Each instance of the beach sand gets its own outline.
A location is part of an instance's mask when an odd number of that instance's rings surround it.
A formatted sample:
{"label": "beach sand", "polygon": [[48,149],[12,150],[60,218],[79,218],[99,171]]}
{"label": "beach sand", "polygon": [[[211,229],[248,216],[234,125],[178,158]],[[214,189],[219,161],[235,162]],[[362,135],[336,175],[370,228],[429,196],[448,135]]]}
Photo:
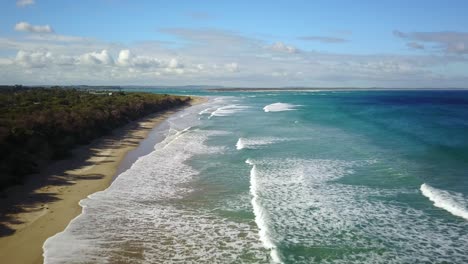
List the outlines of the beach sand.
{"label": "beach sand", "polygon": [[[55,162],[40,174],[28,178],[24,185],[14,187],[6,191],[7,198],[0,198],[0,210],[8,210],[7,215],[2,212],[0,220],[0,263],[29,264],[43,263],[42,246],[46,239],[63,230],[71,220],[80,214],[82,209],[78,202],[93,193],[106,189],[112,181],[121,163],[128,152],[136,148],[155,126],[180,109],[176,109],[144,118],[114,131],[112,135],[101,138],[89,145],[77,148],[74,153],[72,158]],[[203,98],[193,98],[191,105],[207,101]]]}

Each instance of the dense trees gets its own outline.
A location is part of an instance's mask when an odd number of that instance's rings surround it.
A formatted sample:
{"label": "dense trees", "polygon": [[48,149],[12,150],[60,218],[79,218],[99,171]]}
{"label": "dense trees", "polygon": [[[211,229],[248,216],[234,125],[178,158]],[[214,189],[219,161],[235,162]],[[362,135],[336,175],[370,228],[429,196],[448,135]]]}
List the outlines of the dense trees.
{"label": "dense trees", "polygon": [[54,88],[0,87],[0,189],[11,185],[20,183],[25,175],[37,172],[41,164],[46,164],[52,160],[67,157],[74,146],[88,143],[92,140],[108,133],[113,129],[149,114],[185,104],[189,101],[190,97],[127,92],[109,92],[103,91],[97,92],[73,89]]}

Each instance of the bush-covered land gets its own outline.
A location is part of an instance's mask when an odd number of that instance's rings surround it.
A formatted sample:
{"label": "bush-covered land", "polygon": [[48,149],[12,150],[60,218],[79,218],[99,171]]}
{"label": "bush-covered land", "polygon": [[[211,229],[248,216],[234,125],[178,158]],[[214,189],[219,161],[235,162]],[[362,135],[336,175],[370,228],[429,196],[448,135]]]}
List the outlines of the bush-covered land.
{"label": "bush-covered land", "polygon": [[40,88],[10,87],[0,86],[0,189],[16,184],[21,183],[25,175],[38,172],[41,166],[55,159],[59,159],[69,156],[72,148],[80,144],[86,144],[95,139],[108,133],[112,130],[144,116],[188,103],[189,97],[130,92],[87,91],[83,90],[58,88]]}

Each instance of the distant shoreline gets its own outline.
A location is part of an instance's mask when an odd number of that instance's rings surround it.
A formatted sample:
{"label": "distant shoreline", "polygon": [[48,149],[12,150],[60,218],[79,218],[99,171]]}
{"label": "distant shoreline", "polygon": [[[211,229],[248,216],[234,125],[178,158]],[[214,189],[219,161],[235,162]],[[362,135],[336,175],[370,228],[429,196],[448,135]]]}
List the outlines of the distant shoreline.
{"label": "distant shoreline", "polygon": [[[172,115],[185,107],[178,108],[151,115],[113,131],[112,135],[99,138],[89,145],[75,149],[72,158],[54,163],[42,173],[28,179],[24,185],[13,187],[7,190],[7,198],[0,199],[0,204],[5,208],[15,208],[14,212],[8,214],[0,218],[2,237],[0,237],[0,259],[6,263],[43,263],[42,246],[46,239],[63,230],[71,220],[80,214],[82,210],[78,202],[93,193],[106,189],[112,182],[128,153],[138,148],[143,141],[155,127]],[[197,97],[192,97],[191,105],[205,102],[205,98]],[[8,230],[15,230],[9,235]]]}
{"label": "distant shoreline", "polygon": [[443,91],[452,90],[468,91],[468,88],[207,88],[206,91],[215,92],[292,92],[308,92],[331,91]]}
{"label": "distant shoreline", "polygon": [[[133,85],[116,85],[118,86],[110,85],[65,85],[60,87],[66,88],[84,90],[113,91],[147,89],[153,89],[157,90],[172,89],[196,90],[198,89],[215,92],[222,91],[250,91],[254,92],[265,91],[336,91],[358,91],[362,90],[367,91],[394,91],[392,90],[401,91],[399,90],[409,91],[436,90],[434,91],[451,90],[468,90],[468,87],[435,87],[431,88],[427,87],[412,88],[400,87],[393,88],[387,87],[257,87],[228,87],[220,85],[185,85],[163,86]],[[23,85],[26,87],[54,87],[54,85]],[[6,87],[11,87],[11,85],[0,85],[0,90],[2,86]]]}

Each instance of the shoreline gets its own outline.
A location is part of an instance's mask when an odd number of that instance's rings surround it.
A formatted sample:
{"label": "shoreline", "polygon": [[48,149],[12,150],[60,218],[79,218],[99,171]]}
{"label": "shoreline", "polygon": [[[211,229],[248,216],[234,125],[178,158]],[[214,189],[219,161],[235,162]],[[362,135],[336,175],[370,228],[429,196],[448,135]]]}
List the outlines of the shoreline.
{"label": "shoreline", "polygon": [[40,174],[32,175],[25,181],[24,185],[15,186],[5,191],[7,198],[0,198],[0,204],[2,208],[9,208],[9,212],[0,218],[0,261],[7,263],[43,263],[43,245],[46,239],[64,230],[71,220],[81,214],[83,208],[77,203],[89,195],[108,188],[119,172],[128,169],[132,162],[126,161],[127,154],[135,151],[137,155],[132,160],[146,154],[137,152],[139,147],[156,127],[173,114],[193,105],[203,103],[207,99],[200,97],[193,97],[188,106],[180,107],[160,113],[154,114],[128,124],[113,131],[111,135],[105,136],[92,142],[91,144],[74,149],[72,157],[52,163]]}

